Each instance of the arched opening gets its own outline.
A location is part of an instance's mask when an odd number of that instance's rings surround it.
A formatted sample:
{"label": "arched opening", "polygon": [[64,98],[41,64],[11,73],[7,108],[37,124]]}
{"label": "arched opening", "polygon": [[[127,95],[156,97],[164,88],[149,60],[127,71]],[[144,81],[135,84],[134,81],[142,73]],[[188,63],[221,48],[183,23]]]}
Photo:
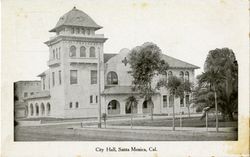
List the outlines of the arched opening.
{"label": "arched opening", "polygon": [[50,115],[51,108],[50,103],[47,103],[46,107],[47,115]]}
{"label": "arched opening", "polygon": [[184,72],[182,71],[180,71],[179,76],[182,81],[184,81]]}
{"label": "arched opening", "polygon": [[30,104],[30,114],[32,117],[34,113],[34,109],[33,104]]}
{"label": "arched opening", "polygon": [[167,75],[168,75],[168,79],[172,77],[173,75],[172,71],[169,71]]}
{"label": "arched opening", "polygon": [[45,107],[43,103],[41,105],[41,114],[44,115],[45,113]]}
{"label": "arched opening", "polygon": [[70,51],[69,56],[72,57],[76,57],[76,47],[75,46],[71,46],[70,49]]}
{"label": "arched opening", "polygon": [[89,57],[96,57],[95,51],[95,47],[90,47],[90,52]]}
{"label": "arched opening", "polygon": [[86,49],[83,45],[81,48],[80,46],[80,57],[86,57]]}
{"label": "arched opening", "polygon": [[151,111],[151,107],[153,107],[154,106],[153,101],[151,101],[145,100],[142,105],[143,110],[142,108],[143,112],[144,113],[150,113]]}
{"label": "arched opening", "polygon": [[129,107],[127,103],[125,107],[125,108],[125,112],[126,114],[137,113],[138,109],[137,111],[137,106],[136,103],[133,107],[133,109],[131,105]]}
{"label": "arched opening", "polygon": [[112,71],[108,73],[107,76],[107,84],[110,85],[117,85],[118,83],[118,77],[116,72]]}
{"label": "arched opening", "polygon": [[117,100],[113,100],[109,102],[108,105],[108,114],[120,114],[120,104]]}
{"label": "arched opening", "polygon": [[185,81],[189,81],[189,72],[187,70],[185,73]]}
{"label": "arched opening", "polygon": [[27,105],[25,107],[25,116],[27,117],[29,114],[29,109]]}
{"label": "arched opening", "polygon": [[36,116],[40,115],[39,114],[39,107],[37,103],[36,103],[35,107],[36,111]]}

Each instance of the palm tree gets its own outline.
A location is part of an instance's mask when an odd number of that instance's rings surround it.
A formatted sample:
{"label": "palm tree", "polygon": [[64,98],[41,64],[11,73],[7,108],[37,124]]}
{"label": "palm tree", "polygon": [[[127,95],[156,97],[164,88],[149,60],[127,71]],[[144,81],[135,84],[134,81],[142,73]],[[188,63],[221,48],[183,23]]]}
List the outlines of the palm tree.
{"label": "palm tree", "polygon": [[131,109],[131,123],[130,124],[132,130],[133,122],[133,116],[135,108],[137,107],[138,101],[135,96],[129,96],[126,100],[126,105],[127,109]]}
{"label": "palm tree", "polygon": [[201,84],[205,84],[209,85],[211,90],[213,91],[214,95],[214,100],[216,115],[216,132],[218,132],[218,109],[217,96],[217,92],[218,86],[222,79],[223,80],[224,78],[219,71],[214,71],[210,70],[208,71],[207,71],[203,73],[198,77],[200,85]]}
{"label": "palm tree", "polygon": [[184,93],[184,88],[182,80],[178,78],[175,76],[170,76],[168,80],[164,79],[160,80],[157,84],[157,87],[158,89],[163,86],[167,88],[167,90],[168,88],[173,99],[173,105],[172,103],[173,111],[173,132],[175,129],[175,110],[174,97],[183,97]]}

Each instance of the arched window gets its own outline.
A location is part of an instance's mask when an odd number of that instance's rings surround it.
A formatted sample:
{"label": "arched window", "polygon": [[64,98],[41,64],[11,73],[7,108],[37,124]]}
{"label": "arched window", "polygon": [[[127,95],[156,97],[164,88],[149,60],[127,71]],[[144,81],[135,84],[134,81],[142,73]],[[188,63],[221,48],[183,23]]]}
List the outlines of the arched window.
{"label": "arched window", "polygon": [[39,115],[39,108],[38,104],[35,105],[36,111],[36,115]]}
{"label": "arched window", "polygon": [[70,108],[72,108],[72,102],[70,102],[69,107]]}
{"label": "arched window", "polygon": [[172,71],[169,71],[168,74],[168,79],[173,76],[173,75]]}
{"label": "arched window", "polygon": [[78,108],[79,107],[79,103],[77,101],[75,105],[77,105],[74,107]]}
{"label": "arched window", "polygon": [[189,72],[187,70],[185,73],[185,80],[188,81],[189,81]]}
{"label": "arched window", "polygon": [[118,77],[116,73],[112,71],[108,73],[107,78],[107,84],[112,85],[117,85],[118,83]]}
{"label": "arched window", "polygon": [[72,57],[76,57],[76,47],[75,46],[71,46],[70,49],[70,51],[69,56]]}
{"label": "arched window", "polygon": [[41,114],[44,115],[45,109],[45,107],[43,103],[42,102],[40,109],[41,107]]}
{"label": "arched window", "polygon": [[47,103],[46,107],[47,113],[48,116],[50,113],[51,108],[50,103]]}
{"label": "arched window", "polygon": [[182,71],[180,71],[179,76],[182,81],[184,81],[184,72]]}
{"label": "arched window", "polygon": [[30,115],[33,116],[34,112],[33,104],[30,104]]}
{"label": "arched window", "polygon": [[80,57],[86,57],[86,49],[83,45],[81,48],[80,46]]}
{"label": "arched window", "polygon": [[95,47],[90,47],[90,52],[89,56],[92,57],[96,57],[95,51]]}

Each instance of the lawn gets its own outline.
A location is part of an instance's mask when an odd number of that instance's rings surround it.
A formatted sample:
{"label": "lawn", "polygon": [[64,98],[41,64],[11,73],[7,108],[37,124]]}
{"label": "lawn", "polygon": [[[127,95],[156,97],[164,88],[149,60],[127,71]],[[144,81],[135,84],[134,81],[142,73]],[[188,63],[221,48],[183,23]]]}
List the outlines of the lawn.
{"label": "lawn", "polygon": [[[170,118],[163,118],[159,119],[154,119],[153,121],[149,119],[135,120],[133,121],[133,125],[136,126],[145,126],[160,127],[164,127],[162,126],[168,127],[172,127],[172,119]],[[204,127],[206,126],[205,119],[201,120],[200,119],[199,117],[189,117],[191,118],[186,117],[184,118],[182,118],[182,127]],[[237,128],[238,124],[238,122],[236,121],[223,121],[220,117],[219,122],[219,127],[233,127]],[[126,121],[114,121],[106,123],[109,125],[122,126],[128,126],[130,125],[130,121],[128,120]],[[212,116],[208,121],[208,127],[215,127],[215,120]],[[175,123],[176,126],[180,126],[180,118],[176,118]]]}

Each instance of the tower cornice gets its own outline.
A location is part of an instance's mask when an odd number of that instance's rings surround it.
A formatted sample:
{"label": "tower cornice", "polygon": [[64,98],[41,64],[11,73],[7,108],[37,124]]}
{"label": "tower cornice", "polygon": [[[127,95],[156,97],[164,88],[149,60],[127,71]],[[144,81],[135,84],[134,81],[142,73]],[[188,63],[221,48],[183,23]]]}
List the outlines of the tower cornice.
{"label": "tower cornice", "polygon": [[59,35],[45,42],[44,43],[49,46],[50,46],[57,43],[61,41],[69,41],[84,42],[92,42],[99,43],[103,43],[109,38],[105,38],[102,36],[94,35],[96,36],[69,36],[63,35]]}

